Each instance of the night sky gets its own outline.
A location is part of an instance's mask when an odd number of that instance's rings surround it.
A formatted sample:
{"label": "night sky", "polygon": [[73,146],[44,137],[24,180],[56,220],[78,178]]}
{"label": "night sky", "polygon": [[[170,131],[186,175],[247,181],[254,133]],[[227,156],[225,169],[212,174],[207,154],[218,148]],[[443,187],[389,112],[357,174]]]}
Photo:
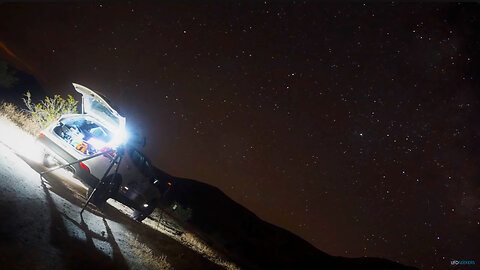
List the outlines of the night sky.
{"label": "night sky", "polygon": [[196,179],[215,186],[265,220],[293,232],[329,254],[348,257],[371,256],[382,257],[425,269],[449,268],[450,260],[473,260],[480,264],[480,163],[479,4],[400,4],[247,2],[243,3],[107,3],[61,4],[0,4],[0,28],[1,56],[15,66],[33,74],[49,93],[75,93],[70,82],[76,82],[103,93],[122,108],[130,128],[147,135],[147,146],[144,151],[158,167],[176,176]]}

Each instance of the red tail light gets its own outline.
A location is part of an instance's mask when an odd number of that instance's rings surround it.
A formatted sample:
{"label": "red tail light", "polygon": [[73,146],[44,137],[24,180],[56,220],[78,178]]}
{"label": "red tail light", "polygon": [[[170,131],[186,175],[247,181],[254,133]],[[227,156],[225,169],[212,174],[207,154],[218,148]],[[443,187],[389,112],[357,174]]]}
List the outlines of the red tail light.
{"label": "red tail light", "polygon": [[114,157],[115,159],[116,153],[116,152],[112,151],[107,154],[113,159]]}
{"label": "red tail light", "polygon": [[[114,159],[116,155],[115,151],[109,151],[111,152],[107,152],[109,153],[102,155],[108,158],[109,157],[113,159],[113,157]],[[100,152],[104,152],[110,150],[110,148],[106,147],[105,147],[101,149]]]}
{"label": "red tail light", "polygon": [[90,169],[82,162],[78,163],[80,164],[80,166],[88,172],[90,173]]}
{"label": "red tail light", "polygon": [[41,137],[42,137],[46,136],[42,133],[39,133],[40,138]]}

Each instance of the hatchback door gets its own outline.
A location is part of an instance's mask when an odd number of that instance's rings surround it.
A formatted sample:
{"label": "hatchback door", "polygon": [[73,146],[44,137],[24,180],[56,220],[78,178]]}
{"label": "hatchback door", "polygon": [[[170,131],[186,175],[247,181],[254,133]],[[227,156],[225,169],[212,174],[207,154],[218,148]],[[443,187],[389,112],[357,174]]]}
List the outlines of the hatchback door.
{"label": "hatchback door", "polygon": [[115,133],[115,142],[118,144],[122,143],[126,138],[126,119],[118,113],[106,99],[106,98],[102,96],[90,89],[84,86],[74,83],[73,84],[74,88],[82,95],[82,112],[93,116],[100,121],[110,130]]}

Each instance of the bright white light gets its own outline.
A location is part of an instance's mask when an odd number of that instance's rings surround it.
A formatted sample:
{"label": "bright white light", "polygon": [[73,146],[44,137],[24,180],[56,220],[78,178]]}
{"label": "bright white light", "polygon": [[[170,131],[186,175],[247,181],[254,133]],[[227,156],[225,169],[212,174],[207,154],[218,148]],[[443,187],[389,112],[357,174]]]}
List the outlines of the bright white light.
{"label": "bright white light", "polygon": [[126,130],[120,129],[118,130],[113,130],[113,139],[111,142],[111,144],[115,147],[120,145],[126,143],[128,138],[128,134]]}
{"label": "bright white light", "polygon": [[106,143],[105,142],[94,137],[91,138],[86,142],[92,145],[95,149],[103,149],[106,145]]}
{"label": "bright white light", "polygon": [[46,158],[49,165],[51,165],[55,164],[55,160],[54,159],[51,155],[47,155]]}
{"label": "bright white light", "polygon": [[22,130],[9,120],[4,118],[5,117],[0,117],[0,141],[6,145],[18,154],[31,160],[36,162],[41,163],[43,158],[43,150],[41,146],[36,142],[34,137]]}
{"label": "bright white light", "polygon": [[60,169],[56,171],[55,174],[62,176],[63,179],[69,179],[67,180],[72,181],[72,179],[74,176],[73,172],[65,169]]}
{"label": "bright white light", "polygon": [[147,204],[142,205],[146,208],[150,205]]}

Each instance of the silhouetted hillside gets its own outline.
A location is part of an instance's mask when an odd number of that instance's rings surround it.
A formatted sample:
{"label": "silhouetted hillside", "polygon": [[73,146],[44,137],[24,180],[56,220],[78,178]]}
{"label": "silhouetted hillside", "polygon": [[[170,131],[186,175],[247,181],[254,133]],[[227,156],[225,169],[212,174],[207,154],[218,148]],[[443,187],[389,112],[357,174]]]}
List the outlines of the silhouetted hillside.
{"label": "silhouetted hillside", "polygon": [[38,83],[36,79],[31,75],[15,68],[0,59],[0,100],[15,104],[21,108],[25,107],[22,100],[24,94],[29,90],[32,95],[32,99],[36,101],[36,100],[43,99],[47,94]]}
{"label": "silhouetted hillside", "polygon": [[[236,263],[242,267],[250,269],[340,269],[344,268],[355,269],[362,267],[366,269],[417,269],[410,267],[404,266],[388,260],[377,258],[348,258],[331,256],[319,250],[306,241],[290,232],[262,220],[250,211],[232,200],[216,187],[189,179],[170,177],[173,181],[173,187],[166,196],[167,204],[172,205],[176,202],[186,209],[191,208],[191,217],[186,221],[203,235],[212,247],[222,250]],[[168,174],[161,172],[167,178]]]}

